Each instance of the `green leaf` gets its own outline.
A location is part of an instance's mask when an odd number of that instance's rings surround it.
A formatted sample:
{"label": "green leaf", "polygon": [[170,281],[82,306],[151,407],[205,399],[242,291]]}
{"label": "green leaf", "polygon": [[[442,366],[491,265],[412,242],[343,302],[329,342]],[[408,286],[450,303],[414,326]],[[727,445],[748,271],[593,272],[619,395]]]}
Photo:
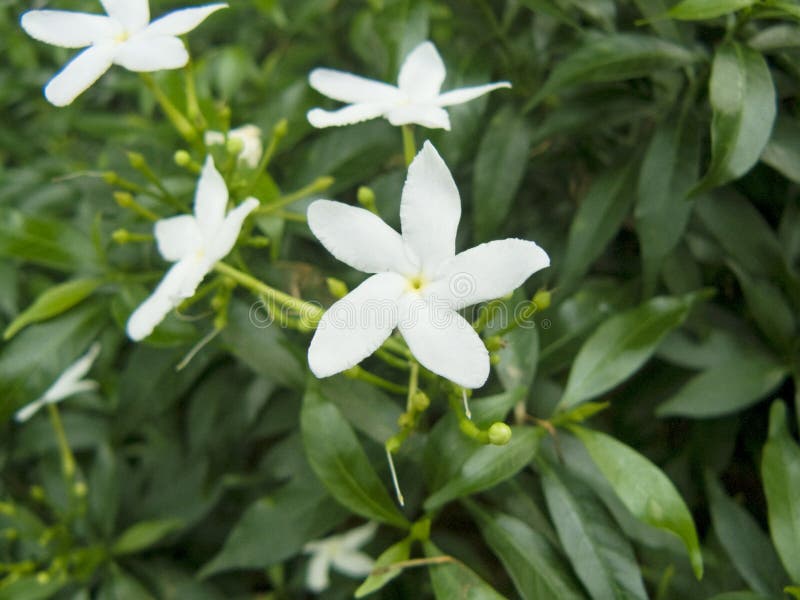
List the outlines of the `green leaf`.
{"label": "green leaf", "polygon": [[696,297],[692,294],[682,297],[656,297],[631,310],[612,317],[603,323],[585,343],[574,361],[559,408],[565,410],[597,396],[614,387],[634,373],[651,357],[664,337],[684,321]]}
{"label": "green leaf", "polygon": [[734,264],[730,265],[740,283],[749,311],[760,329],[773,348],[784,350],[790,348],[796,339],[796,323],[794,313],[781,290],[765,278],[752,277],[745,271]]}
{"label": "green leaf", "polygon": [[657,412],[658,416],[680,416],[694,418],[713,418],[737,412],[754,404],[771,392],[786,378],[787,369],[766,354],[748,355],[734,357],[695,376],[679,390],[677,394],[659,406]]}
{"label": "green leaf", "polygon": [[691,514],[672,482],[655,464],[634,450],[606,434],[575,426],[571,429],[583,443],[593,460],[630,512],[640,520],[652,526],[675,534],[682,540],[687,550],[696,577],[701,579],[703,572],[703,560],[696,530]]}
{"label": "green leaf", "polygon": [[559,275],[559,287],[563,290],[569,290],[587,273],[591,265],[601,254],[610,240],[616,235],[635,198],[632,187],[633,177],[632,162],[621,168],[610,170],[600,175],[593,183],[587,194],[583,199],[571,225],[565,255]]}
{"label": "green leaf", "polygon": [[337,376],[322,380],[319,385],[323,395],[338,407],[344,417],[359,431],[377,442],[382,444],[397,431],[397,420],[403,412],[394,401],[379,389],[363,381],[351,379],[345,376]]}
{"label": "green leaf", "polygon": [[611,82],[649,76],[656,70],[676,68],[690,64],[696,60],[696,56],[688,50],[678,45],[655,37],[639,34],[591,35],[582,46],[558,63],[543,86],[530,102],[527,108],[533,108],[550,95],[572,86],[588,83]]}
{"label": "green leaf", "polygon": [[[428,568],[436,599],[441,600],[507,600],[463,563],[457,562],[430,565]],[[443,556],[443,554],[430,540],[423,543],[425,554],[429,559]]]}
{"label": "green leaf", "polygon": [[65,587],[69,582],[62,578],[55,578],[43,583],[39,581],[36,576],[26,576],[18,579],[7,584],[0,584],[0,600],[45,600],[52,597],[60,590]]}
{"label": "green leaf", "polygon": [[725,492],[712,474],[706,472],[706,486],[714,532],[741,576],[753,590],[768,596],[780,596],[784,585],[788,583],[787,576],[769,539],[753,517],[745,508],[727,496]]}
{"label": "green leaf", "polygon": [[558,533],[561,544],[570,560],[575,571],[592,597],[623,600],[634,599],[646,600],[647,596],[633,549],[630,543],[619,530],[616,523],[590,490],[577,481],[557,472],[543,461],[539,462],[543,486],[548,508]]}
{"label": "green leaf", "polygon": [[775,600],[768,597],[766,597],[760,594],[748,591],[740,591],[738,592],[727,592],[722,594],[716,595],[708,600]]}
{"label": "green leaf", "polygon": [[47,320],[68,310],[81,302],[88,297],[101,285],[102,281],[97,279],[77,279],[50,288],[37,298],[34,303],[12,321],[3,334],[3,339],[7,341],[23,328],[30,324]]}
{"label": "green leaf", "polygon": [[800,448],[790,435],[786,418],[786,407],[782,401],[777,401],[771,406],[769,436],[762,453],[761,472],[767,502],[769,526],[772,540],[784,566],[794,583],[800,581],[800,512],[798,502],[800,495]]}
{"label": "green leaf", "polygon": [[[412,538],[406,538],[387,548],[376,560],[373,571],[393,565],[395,563],[408,560],[410,554],[412,542]],[[370,594],[380,589],[393,579],[402,574],[402,569],[393,569],[387,570],[378,574],[371,574],[357,589],[355,593],[355,598],[361,598]]]}
{"label": "green leaf", "polygon": [[444,486],[433,494],[425,501],[424,506],[427,511],[432,511],[451,501],[492,487],[503,481],[512,477],[529,463],[537,452],[542,433],[541,429],[523,428],[513,428],[512,440],[505,446],[486,445],[479,448],[466,460]]}
{"label": "green leaf", "polygon": [[[800,122],[782,113],[777,120],[770,139],[761,156],[761,160],[795,183],[800,183]],[[796,27],[793,31],[796,40],[800,41],[799,31]]]}
{"label": "green leaf", "polygon": [[769,140],[776,114],[775,90],[768,65],[761,54],[735,42],[726,42],[718,48],[713,61],[709,92],[713,115],[711,127],[712,159],[708,171],[703,179],[695,188],[693,194],[709,190],[739,178],[752,168],[758,160]]}
{"label": "green leaf", "polygon": [[465,505],[478,525],[486,542],[500,560],[513,581],[518,591],[524,600],[536,600],[548,598],[563,600],[577,600],[584,597],[568,566],[555,549],[542,534],[535,530],[519,519],[506,514],[484,510],[476,502],[464,501]]}
{"label": "green leaf", "polygon": [[480,144],[475,161],[473,180],[473,196],[475,236],[480,242],[493,238],[506,220],[520,185],[528,163],[531,139],[529,129],[522,115],[512,105],[508,105],[494,115]]}
{"label": "green leaf", "polygon": [[759,0],[684,0],[671,8],[667,14],[673,19],[690,21],[711,19],[731,13],[751,6],[757,3]]}
{"label": "green leaf", "polygon": [[579,25],[571,15],[556,2],[552,0],[521,0],[521,4],[537,14],[541,13],[579,30]]}
{"label": "green leaf", "polygon": [[337,501],[355,513],[370,519],[404,528],[408,527],[408,521],[398,510],[386,490],[385,486],[372,467],[354,432],[337,407],[321,395],[318,390],[310,389],[305,393],[301,415],[301,429],[307,456],[312,469]]}
{"label": "green leaf", "polygon": [[102,586],[97,594],[97,600],[124,600],[136,598],[138,600],[156,600],[149,592],[138,580],[114,565],[111,570],[111,575],[104,581]]}
{"label": "green leaf", "polygon": [[157,543],[167,536],[183,528],[185,524],[182,519],[163,519],[139,522],[125,530],[117,539],[111,548],[111,552],[118,556],[137,553]]}
{"label": "green leaf", "polygon": [[509,391],[520,388],[528,388],[532,383],[535,377],[539,353],[539,337],[537,327],[518,327],[507,334],[504,338],[505,346],[498,350],[499,362],[493,366],[504,388]]}

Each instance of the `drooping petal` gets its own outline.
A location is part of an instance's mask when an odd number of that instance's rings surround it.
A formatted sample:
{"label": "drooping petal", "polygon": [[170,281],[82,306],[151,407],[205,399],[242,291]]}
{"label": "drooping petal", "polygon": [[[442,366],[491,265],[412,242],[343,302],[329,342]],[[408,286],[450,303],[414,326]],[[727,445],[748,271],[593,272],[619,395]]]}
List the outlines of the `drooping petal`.
{"label": "drooping petal", "polygon": [[330,565],[328,556],[322,552],[312,554],[309,562],[306,580],[307,587],[312,591],[317,593],[326,589],[329,585],[329,569]]}
{"label": "drooping petal", "polygon": [[413,354],[420,363],[431,371],[465,388],[478,388],[485,383],[489,375],[490,367],[488,351],[470,323],[444,303],[427,301],[418,295],[408,295],[401,300],[398,327]]}
{"label": "drooping petal", "polygon": [[108,16],[55,10],[33,10],[21,15],[21,25],[28,35],[40,41],[57,46],[68,48],[80,48],[88,46],[100,40],[114,37],[117,29],[113,21]]}
{"label": "drooping petal", "polygon": [[392,273],[381,273],[372,276],[329,308],[320,321],[308,351],[309,366],[314,374],[320,378],[332,375],[353,367],[376,350],[388,337],[396,325],[398,318],[397,301],[406,292],[407,284],[405,277]]}
{"label": "drooping petal", "polygon": [[69,105],[105,73],[113,63],[114,49],[111,43],[91,46],[80,53],[67,64],[47,85],[44,90],[45,97],[52,104],[59,107]]}
{"label": "drooping petal", "polygon": [[212,156],[208,154],[198,181],[194,204],[194,211],[197,223],[204,238],[211,239],[216,235],[224,220],[228,199],[228,191],[224,179],[216,168]]}
{"label": "drooping petal", "polygon": [[382,116],[386,110],[386,106],[378,104],[353,104],[334,111],[328,111],[317,108],[310,110],[307,114],[307,118],[310,124],[317,128],[324,128],[334,126],[339,126],[350,125],[365,121]]}
{"label": "drooping petal", "polygon": [[121,45],[115,56],[115,63],[120,65],[129,70],[136,72],[149,72],[181,68],[187,64],[189,56],[184,44],[179,38],[172,36],[164,36],[154,37],[142,35],[137,35]]}
{"label": "drooping petal", "polygon": [[21,423],[27,421],[46,404],[45,398],[41,398],[24,406],[15,413],[14,418],[16,421]]}
{"label": "drooping petal", "polygon": [[341,537],[341,544],[342,548],[351,549],[356,549],[362,546],[374,536],[378,528],[378,524],[372,521],[345,533]]}
{"label": "drooping petal", "polygon": [[521,285],[531,274],[549,266],[550,261],[546,252],[533,242],[519,239],[506,239],[485,243],[460,253],[441,267],[436,279],[430,286],[429,294],[449,304],[455,310],[484,301],[501,297],[509,293]]}
{"label": "drooping petal", "polygon": [[370,557],[364,553],[356,551],[349,551],[347,552],[341,552],[333,556],[331,561],[334,567],[340,572],[352,577],[363,577],[370,574],[376,562]]}
{"label": "drooping petal", "polygon": [[392,125],[398,126],[408,124],[417,124],[429,128],[435,129],[437,128],[449,131],[451,128],[449,116],[446,110],[438,106],[426,105],[408,105],[394,108],[387,114],[387,118]]}
{"label": "drooping petal", "polygon": [[199,261],[187,260],[180,260],[172,266],[150,297],[145,300],[133,313],[129,318],[126,329],[129,337],[134,341],[138,341],[147,337],[172,309],[179,305],[183,299],[191,296],[207,273],[207,265]]}
{"label": "drooping petal", "polygon": [[502,88],[510,88],[511,84],[506,81],[501,82],[455,89],[444,93],[438,96],[436,103],[440,106],[449,106],[464,103],[473,99],[477,98],[494,90]]}
{"label": "drooping petal", "polygon": [[122,24],[126,31],[130,33],[134,33],[139,31],[145,27],[150,21],[149,7],[149,0],[100,0],[108,15]]}
{"label": "drooping petal", "polygon": [[310,229],[328,251],[339,260],[360,271],[370,273],[377,273],[389,271],[405,274],[412,274],[416,269],[414,258],[408,255],[401,236],[378,216],[365,209],[327,200],[317,200],[310,205],[307,212],[308,222]]}
{"label": "drooping petal", "polygon": [[198,250],[202,244],[202,239],[199,228],[194,217],[190,215],[182,215],[161,220],[155,224],[154,232],[159,252],[164,259],[171,262],[175,262]]}
{"label": "drooping petal", "polygon": [[325,96],[342,102],[360,104],[390,104],[398,101],[401,95],[397,87],[378,81],[362,77],[338,70],[322,68],[316,68],[309,74],[309,83],[311,87]]}
{"label": "drooping petal", "polygon": [[81,379],[87,375],[100,352],[101,346],[99,343],[95,342],[88,351],[65,370],[43,395],[43,399],[47,402],[57,401],[79,392],[95,388],[97,384],[94,382],[82,382]]}
{"label": "drooping petal", "polygon": [[446,75],[445,66],[435,46],[431,42],[427,41],[422,43],[409,53],[401,66],[398,79],[399,88],[413,99],[425,100],[434,98],[438,95]]}
{"label": "drooping petal", "polygon": [[158,36],[164,35],[171,36],[176,36],[185,34],[196,28],[209,16],[220,9],[227,8],[228,4],[223,2],[182,9],[171,12],[153,21],[146,29],[144,34]]}
{"label": "drooping petal", "polygon": [[402,193],[400,212],[403,239],[419,258],[427,275],[432,275],[441,263],[455,256],[456,233],[461,213],[460,196],[452,176],[444,161],[430,142],[426,142],[409,167],[408,174]]}
{"label": "drooping petal", "polygon": [[250,197],[228,213],[212,244],[208,251],[210,261],[215,262],[220,260],[227,256],[233,248],[241,230],[243,222],[250,213],[258,207],[260,203],[257,199]]}

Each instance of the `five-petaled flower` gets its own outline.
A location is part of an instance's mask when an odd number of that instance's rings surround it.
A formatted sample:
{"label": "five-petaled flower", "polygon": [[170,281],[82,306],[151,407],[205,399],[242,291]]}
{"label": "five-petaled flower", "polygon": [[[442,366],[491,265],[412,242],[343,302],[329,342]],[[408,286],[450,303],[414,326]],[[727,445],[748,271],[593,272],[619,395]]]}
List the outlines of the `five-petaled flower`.
{"label": "five-petaled flower", "polygon": [[178,306],[183,300],[192,296],[203,279],[213,268],[214,264],[226,256],[233,248],[245,219],[260,203],[254,198],[249,198],[226,214],[228,191],[224,180],[214,165],[213,159],[208,156],[198,181],[194,204],[194,215],[182,215],[158,221],[155,225],[155,236],[159,252],[166,261],[175,262],[151,296],[133,312],[127,324],[127,332],[130,338],[137,341],[147,337],[172,309]]}
{"label": "five-petaled flower", "polygon": [[15,414],[15,419],[20,422],[28,421],[42,406],[59,402],[73,395],[98,389],[98,383],[92,380],[83,379],[87,374],[100,352],[101,348],[100,344],[95,342],[86,353],[66,369],[41,397],[18,410]]}
{"label": "five-petaled flower", "polygon": [[450,129],[449,115],[444,107],[464,103],[499,88],[512,87],[507,81],[457,89],[440,93],[446,74],[444,63],[432,42],[423,42],[408,54],[400,68],[397,87],[392,85],[336,70],[320,68],[313,70],[309,77],[310,86],[324,95],[350,105],[332,112],[316,108],[309,111],[307,118],[312,125],[319,128],[352,124],[379,117],[385,117],[393,125],[417,124],[430,128]]}
{"label": "five-petaled flower", "polygon": [[373,275],[336,303],[323,315],[309,348],[308,357],[311,370],[317,377],[326,377],[352,367],[375,351],[397,327],[417,360],[426,368],[466,388],[481,387],[488,377],[490,369],[489,353],[472,326],[456,311],[477,303],[504,296],[519,286],[533,273],[549,265],[548,255],[532,241],[509,239],[485,243],[459,254],[455,253],[456,233],[461,213],[460,197],[450,171],[433,146],[427,141],[410,166],[402,194],[400,212],[402,236],[376,215],[366,210],[327,200],[317,200],[308,208],[308,223],[313,233],[336,258],[356,269]]}
{"label": "five-petaled flower", "polygon": [[363,577],[369,574],[373,568],[374,562],[372,558],[357,550],[373,537],[377,529],[377,524],[372,521],[364,525],[343,534],[333,536],[320,540],[308,542],[304,548],[304,552],[311,555],[307,576],[307,587],[314,592],[321,592],[329,586],[329,570],[331,566],[343,574],[353,577]]}
{"label": "five-petaled flower", "polygon": [[45,43],[68,48],[86,48],[67,64],[46,86],[44,92],[48,101],[57,106],[66,106],[104,74],[115,63],[132,71],[147,72],[183,67],[189,61],[189,55],[182,41],[177,37],[194,29],[213,12],[226,7],[227,3],[218,3],[174,11],[150,23],[149,0],[100,0],[108,16],[57,10],[33,10],[22,15],[21,25],[30,36]]}

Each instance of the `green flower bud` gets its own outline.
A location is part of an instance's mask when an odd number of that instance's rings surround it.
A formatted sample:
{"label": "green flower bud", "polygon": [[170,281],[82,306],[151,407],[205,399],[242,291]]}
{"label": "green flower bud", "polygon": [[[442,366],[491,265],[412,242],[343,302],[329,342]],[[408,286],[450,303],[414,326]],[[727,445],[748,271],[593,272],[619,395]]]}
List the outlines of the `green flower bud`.
{"label": "green flower bud", "polygon": [[552,300],[552,295],[550,291],[544,289],[537,291],[532,300],[533,304],[536,306],[537,310],[543,310],[547,309],[550,305]]}
{"label": "green flower bud", "polygon": [[281,139],[287,135],[288,133],[289,124],[287,119],[284,118],[277,122],[273,129],[273,134],[277,139]]}
{"label": "green flower bud", "polygon": [[105,171],[102,176],[103,180],[109,185],[113,185],[117,184],[119,180],[119,176],[115,172],[111,171]]}
{"label": "green flower bud", "polygon": [[501,349],[506,345],[503,339],[499,336],[492,336],[487,338],[485,343],[487,348],[490,352],[495,352]]}
{"label": "green flower bud", "polygon": [[135,169],[140,170],[146,166],[146,161],[143,155],[139,153],[135,152],[128,152],[127,157],[128,155],[129,164]]}
{"label": "green flower bud", "polygon": [[343,298],[349,291],[347,286],[344,282],[340,280],[335,278],[330,277],[326,279],[327,288],[331,295],[338,299]]}
{"label": "green flower bud", "polygon": [[191,156],[189,152],[185,150],[177,150],[174,155],[174,161],[176,165],[183,167],[190,165],[192,161]]}
{"label": "green flower bud", "polygon": [[510,440],[512,436],[512,430],[506,423],[500,422],[494,422],[491,426],[488,431],[489,442],[494,445],[498,445],[498,446],[507,444]]}
{"label": "green flower bud", "polygon": [[491,353],[490,356],[490,364],[494,366],[500,364],[501,360],[502,360],[500,355],[496,353]]}
{"label": "green flower bud", "polygon": [[128,192],[116,191],[118,192],[114,192],[113,196],[116,202],[120,207],[124,208],[128,208],[134,204],[134,199],[132,195]]}
{"label": "green flower bud", "polygon": [[412,408],[417,412],[422,412],[426,410],[430,405],[430,400],[426,393],[420,390],[417,390],[412,399]]}
{"label": "green flower bud", "polygon": [[129,232],[124,229],[119,229],[114,231],[111,235],[113,242],[120,245],[128,243],[130,236]]}
{"label": "green flower bud", "polygon": [[376,198],[374,191],[370,188],[366,186],[362,186],[358,188],[357,195],[357,200],[360,204],[366,208],[370,209],[375,206]]}
{"label": "green flower bud", "polygon": [[386,441],[385,446],[387,451],[392,454],[396,452],[400,449],[401,443],[397,436],[393,436]]}
{"label": "green flower bud", "polygon": [[226,149],[228,153],[234,156],[238,156],[242,152],[244,148],[244,141],[236,136],[236,138],[232,137],[227,140],[226,145]]}
{"label": "green flower bud", "polygon": [[77,481],[73,487],[73,491],[76,497],[80,498],[85,497],[88,493],[88,488],[85,482],[81,481]]}
{"label": "green flower bud", "polygon": [[397,422],[399,427],[404,428],[412,427],[414,423],[414,419],[412,415],[408,413],[402,413],[398,418]]}
{"label": "green flower bud", "polygon": [[39,572],[36,576],[36,580],[40,585],[44,585],[50,582],[51,578],[49,574],[49,573],[42,571],[43,572]]}

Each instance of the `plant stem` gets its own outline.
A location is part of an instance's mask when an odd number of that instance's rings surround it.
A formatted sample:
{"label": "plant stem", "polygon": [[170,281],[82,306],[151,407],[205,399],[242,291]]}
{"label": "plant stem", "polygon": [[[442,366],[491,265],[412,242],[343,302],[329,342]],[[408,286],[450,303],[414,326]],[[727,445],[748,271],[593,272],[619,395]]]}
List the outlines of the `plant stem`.
{"label": "plant stem", "polygon": [[287,206],[316,192],[323,191],[330,187],[334,181],[332,177],[326,176],[322,176],[306,186],[282,197],[270,204],[259,207],[256,212],[259,214],[269,214],[277,211]]}
{"label": "plant stem", "polygon": [[404,156],[406,167],[409,167],[416,154],[416,143],[415,143],[413,127],[410,125],[402,125],[402,136],[403,140]]}
{"label": "plant stem", "polygon": [[190,59],[185,68],[185,82],[187,109],[187,115],[190,121],[201,131],[206,129],[207,125],[205,118],[200,107],[197,95],[193,62]]}
{"label": "plant stem", "polygon": [[391,382],[365,370],[357,365],[345,372],[345,375],[351,378],[361,380],[376,386],[392,393],[403,394],[407,393],[408,387]]}
{"label": "plant stem", "polygon": [[47,404],[51,423],[56,436],[62,463],[62,470],[70,495],[72,494],[73,482],[76,470],[76,461],[69,445],[57,405],[51,402]]}
{"label": "plant stem", "polygon": [[419,364],[415,361],[411,361],[410,366],[409,380],[407,400],[407,412],[410,413],[413,411],[413,398],[417,391],[418,387]]}
{"label": "plant stem", "polygon": [[183,113],[179,110],[158,85],[153,77],[150,73],[140,73],[141,77],[146,86],[150,89],[159,104],[166,115],[180,135],[187,141],[194,144],[198,142],[198,132]]}

